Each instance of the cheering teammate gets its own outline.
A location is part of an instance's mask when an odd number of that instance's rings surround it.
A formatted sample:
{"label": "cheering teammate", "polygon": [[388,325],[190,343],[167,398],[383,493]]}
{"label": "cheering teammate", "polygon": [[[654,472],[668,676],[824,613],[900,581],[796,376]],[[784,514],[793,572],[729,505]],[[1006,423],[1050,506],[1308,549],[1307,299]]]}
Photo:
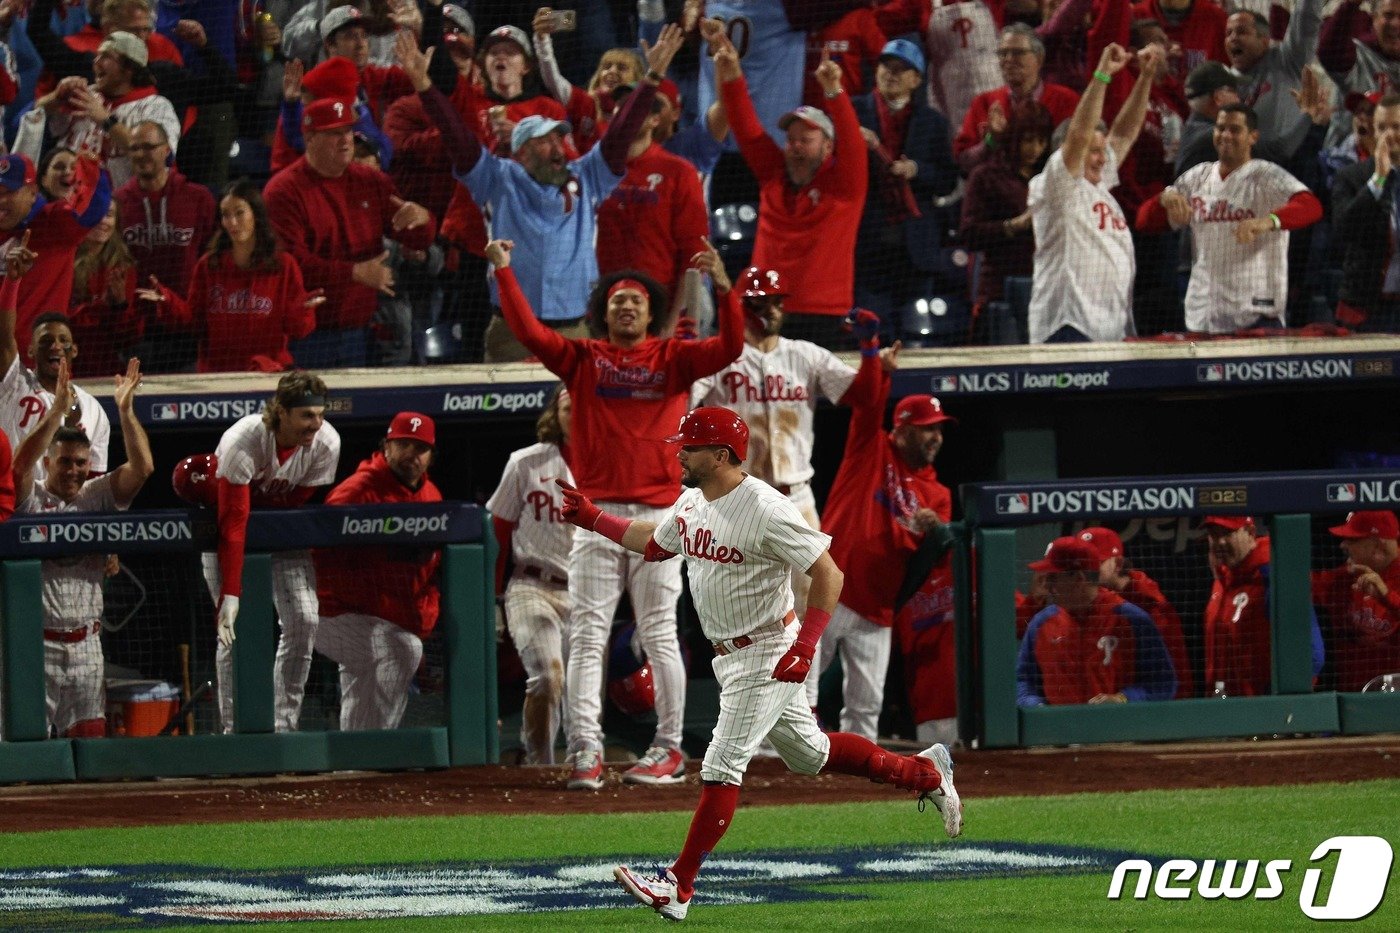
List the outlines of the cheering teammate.
{"label": "cheering teammate", "polygon": [[[340,452],[340,436],[324,418],[327,390],[322,378],[300,370],[284,375],[262,413],[241,418],[224,433],[217,447],[218,555],[203,554],[204,576],[217,608],[218,649],[216,657],[221,722],[225,733],[233,730],[232,646],[241,590],[246,525],[250,507],[287,508],[305,503],[318,487],[333,482]],[[273,554],[273,599],[281,629],[274,670],[275,726],[278,732],[296,730],[314,645],[318,614],[314,566],[307,550]]]}
{"label": "cheering teammate", "polygon": [[[341,693],[340,730],[397,729],[406,711],[409,685],[418,668],[425,640],[438,622],[440,549],[383,545],[370,548],[339,547],[314,551],[320,620],[316,633],[316,650],[339,663]],[[380,448],[327,496],[327,506],[393,502],[426,503],[442,501],[441,493],[426,473],[435,453],[435,424],[429,416],[408,410],[394,416]]]}
{"label": "cheering teammate", "polygon": [[1283,326],[1288,287],[1288,231],[1309,226],[1322,218],[1322,204],[1303,183],[1272,162],[1252,158],[1252,148],[1260,142],[1256,115],[1250,107],[1239,103],[1222,106],[1215,119],[1214,142],[1220,160],[1195,166],[1139,209],[1137,226],[1147,233],[1190,226],[1195,244],[1195,255],[1185,301],[1186,327],[1193,332],[1226,333],[1242,329]]}
{"label": "cheering teammate", "polygon": [[569,626],[568,555],[573,545],[574,529],[564,521],[554,478],[573,481],[566,459],[572,423],[572,399],[567,389],[560,385],[536,425],[538,443],[512,453],[497,488],[487,503],[498,545],[495,592],[504,600],[506,623],[527,675],[521,735],[525,764],[554,764],[554,746],[560,723],[560,709],[564,688],[564,638]]}
{"label": "cheering teammate", "polygon": [[[114,396],[129,461],[109,473],[89,480],[90,442],[84,433],[64,425],[64,414],[74,402],[66,360],[60,361],[54,390],[58,403],[51,405],[15,453],[14,464],[18,511],[25,513],[125,511],[155,468],[148,440],[134,412],[133,399],[140,380],[139,360],[130,360],[125,376],[116,375]],[[59,737],[102,737],[105,733],[104,662],[100,639],[106,560],[103,554],[86,554],[42,561],[44,665],[47,719],[51,735]],[[43,485],[35,485],[35,467],[42,456],[46,475]]]}
{"label": "cheering teammate", "polygon": [[[534,316],[509,266],[511,242],[496,240],[487,245],[487,256],[495,268],[505,319],[521,343],[568,386],[574,404],[571,465],[580,488],[630,518],[655,522],[674,498],[681,471],[662,441],[685,411],[690,385],[735,360],[742,348],[742,315],[718,254],[710,246],[691,260],[714,280],[723,308],[718,337],[703,340],[657,339],[668,304],[663,288],[639,273],[623,272],[603,277],[589,298],[589,318],[606,339],[566,339]],[[628,783],[677,783],[684,773],[685,759],[680,749],[686,681],[676,629],[676,604],[681,588],[679,566],[641,562],[617,545],[588,535],[575,536],[569,569],[569,594],[572,605],[566,678],[566,730],[574,763],[569,788],[598,790],[603,784],[601,706],[604,652],[613,615],[624,589],[629,594],[636,620],[636,636],[651,664],[656,685],[657,731],[648,752],[622,778]]]}
{"label": "cheering teammate", "polygon": [[[877,367],[862,367],[870,378],[857,380],[857,372],[826,349],[808,341],[782,338],[784,289],[778,271],[754,266],[745,271],[738,286],[744,310],[745,345],[739,359],[723,370],[696,382],[691,391],[691,405],[720,405],[738,413],[749,427],[752,450],[747,472],[788,496],[812,529],[822,528],[810,482],[815,472],[811,463],[814,415],[819,394],[834,403],[852,405],[874,394]],[[808,580],[804,573],[794,572],[792,584],[799,613],[805,608]],[[874,312],[861,311],[878,327],[879,321]]]}
{"label": "cheering teammate", "polygon": [[[961,802],[952,782],[953,763],[945,745],[934,745],[915,756],[894,755],[857,735],[821,732],[800,685],[811,666],[814,650],[840,594],[843,576],[827,549],[829,537],[812,529],[785,495],[745,474],[739,466],[747,452],[748,430],[741,417],[723,408],[701,406],[685,416],[669,442],[682,445],[678,456],[686,489],[656,524],[603,512],[587,497],[564,482],[564,518],[656,563],[683,554],[702,629],[715,648],[714,670],[720,686],[720,714],[701,768],[701,796],[682,853],[660,877],[644,876],[620,865],[613,876],[636,899],[672,921],[686,918],[701,863],[714,849],[732,822],[745,769],[760,741],[767,736],[790,769],[801,774],[838,773],[858,775],[916,792],[936,805],[950,837],[961,833]],[[808,609],[798,626],[788,579],[793,567],[811,576]]]}

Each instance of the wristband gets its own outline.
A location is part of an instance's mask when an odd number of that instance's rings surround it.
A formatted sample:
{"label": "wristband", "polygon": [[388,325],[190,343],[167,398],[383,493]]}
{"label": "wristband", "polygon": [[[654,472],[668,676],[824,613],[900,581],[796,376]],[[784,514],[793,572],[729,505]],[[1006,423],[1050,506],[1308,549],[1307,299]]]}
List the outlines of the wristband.
{"label": "wristband", "polygon": [[1371,183],[1378,187],[1383,187],[1385,183],[1387,176],[1377,173],[1372,176]]}
{"label": "wristband", "polygon": [[1099,70],[1094,70],[1093,75],[1094,79],[1101,82],[1105,85],[1111,84],[1112,80],[1111,76]]}
{"label": "wristband", "polygon": [[828,624],[831,617],[829,612],[809,606],[806,610],[794,647],[799,644],[814,648]]}
{"label": "wristband", "polygon": [[843,87],[838,86],[835,90],[829,91],[824,91],[824,96],[828,99],[833,99],[843,93]]}
{"label": "wristband", "polygon": [[664,79],[663,75],[653,70],[649,70],[645,76],[647,79],[655,83],[660,84]]}
{"label": "wristband", "polygon": [[990,150],[996,147],[996,139],[993,133],[989,131],[984,134],[983,145]]}
{"label": "wristband", "polygon": [[1268,215],[1272,222],[1273,227],[1276,231],[1281,229],[1281,220],[1275,213],[1271,213]]}
{"label": "wristband", "polygon": [[617,543],[621,544],[623,537],[632,523],[632,520],[601,511],[594,524],[593,531]]}

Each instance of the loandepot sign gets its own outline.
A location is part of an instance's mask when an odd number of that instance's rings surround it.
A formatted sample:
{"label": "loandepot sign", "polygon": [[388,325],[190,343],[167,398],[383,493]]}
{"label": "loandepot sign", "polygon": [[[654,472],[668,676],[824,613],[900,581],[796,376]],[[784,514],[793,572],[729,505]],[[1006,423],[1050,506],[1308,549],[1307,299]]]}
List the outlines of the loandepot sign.
{"label": "loandepot sign", "polygon": [[[619,862],[641,866],[655,865],[659,855],[578,862],[452,863],[318,869],[310,872],[236,871],[186,865],[151,865],[0,871],[0,928],[22,921],[27,928],[106,929],[111,927],[458,916],[629,907],[636,904],[613,880],[612,869]],[[852,900],[851,895],[823,891],[819,885],[890,881],[943,881],[960,879],[1098,873],[1106,876],[1122,861],[1141,857],[1129,852],[1004,843],[970,845],[904,846],[855,850],[736,853],[707,860],[697,906]]]}

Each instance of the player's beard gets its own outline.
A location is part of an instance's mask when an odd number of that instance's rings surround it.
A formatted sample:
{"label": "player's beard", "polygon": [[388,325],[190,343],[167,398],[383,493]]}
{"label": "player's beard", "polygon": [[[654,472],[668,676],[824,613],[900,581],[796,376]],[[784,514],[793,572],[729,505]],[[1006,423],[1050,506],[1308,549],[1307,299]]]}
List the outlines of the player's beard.
{"label": "player's beard", "polygon": [[699,479],[689,468],[682,466],[681,483],[683,487],[690,488],[696,488],[701,484]]}

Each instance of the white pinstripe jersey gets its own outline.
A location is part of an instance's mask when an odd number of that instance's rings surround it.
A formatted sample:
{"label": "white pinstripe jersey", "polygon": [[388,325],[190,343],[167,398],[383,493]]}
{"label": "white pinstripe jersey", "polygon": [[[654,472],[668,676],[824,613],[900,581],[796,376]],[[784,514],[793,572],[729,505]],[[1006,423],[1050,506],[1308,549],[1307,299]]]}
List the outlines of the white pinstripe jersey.
{"label": "white pinstripe jersey", "polygon": [[1221,333],[1248,326],[1262,316],[1283,320],[1287,298],[1289,232],[1265,232],[1248,245],[1236,243],[1233,230],[1241,220],[1266,217],[1307,187],[1278,165],[1259,159],[1252,159],[1221,179],[1218,162],[1204,163],[1187,171],[1169,187],[1184,195],[1191,208],[1191,226],[1195,255],[1185,300],[1186,326],[1191,331]]}
{"label": "white pinstripe jersey", "polygon": [[[18,355],[0,383],[0,425],[10,442],[12,451],[16,450],[53,403],[54,395],[43,388],[34,372],[21,364]],[[90,440],[89,469],[94,473],[106,473],[110,436],[110,422],[99,402],[84,389],[74,386],[80,415],[80,425]],[[45,475],[41,458],[35,469],[36,486],[41,485]]]}
{"label": "white pinstripe jersey", "polygon": [[746,471],[768,483],[792,486],[810,480],[814,474],[811,459],[814,432],[813,421],[819,393],[834,403],[846,393],[857,372],[826,349],[807,341],[781,339],[770,353],[746,343],[739,358],[723,370],[693,383],[690,406],[714,405],[731,409],[744,419],[750,430]]}
{"label": "white pinstripe jersey", "polygon": [[945,3],[940,0],[933,0],[928,26],[923,37],[928,60],[928,98],[930,105],[948,118],[955,132],[962,122],[973,99],[980,94],[1004,85],[997,63],[996,52],[999,31],[990,8],[981,0]]}
{"label": "white pinstripe jersey", "polygon": [[795,605],[788,575],[793,567],[806,572],[828,548],[830,536],[811,529],[791,501],[768,484],[747,476],[735,489],[711,502],[697,488],[687,489],[657,525],[652,537],[662,548],[685,556],[690,587],[704,634],[713,641],[732,639],[782,619]]}
{"label": "white pinstripe jersey", "polygon": [[511,539],[513,557],[516,565],[534,565],[566,578],[575,526],[565,521],[561,513],[562,495],[555,481],[556,477],[573,485],[573,478],[557,444],[541,442],[511,453],[499,484],[486,506],[491,515],[517,525]]}
{"label": "white pinstripe jersey", "polygon": [[248,485],[255,500],[259,496],[282,496],[299,486],[320,486],[333,483],[340,451],[340,437],[328,421],[323,423],[309,447],[298,446],[285,463],[279,463],[274,432],[262,423],[260,413],[242,417],[224,432],[216,449],[218,461],[217,476],[237,485]]}
{"label": "white pinstripe jersey", "polygon": [[[106,559],[104,554],[85,554],[42,561],[42,598],[46,627],[57,629],[75,628],[101,619],[104,605],[103,598]],[[111,473],[86,481],[71,503],[66,503],[43,486],[35,485],[29,497],[16,510],[28,514],[63,512],[111,512],[125,510],[126,506],[117,503],[111,489]]]}

